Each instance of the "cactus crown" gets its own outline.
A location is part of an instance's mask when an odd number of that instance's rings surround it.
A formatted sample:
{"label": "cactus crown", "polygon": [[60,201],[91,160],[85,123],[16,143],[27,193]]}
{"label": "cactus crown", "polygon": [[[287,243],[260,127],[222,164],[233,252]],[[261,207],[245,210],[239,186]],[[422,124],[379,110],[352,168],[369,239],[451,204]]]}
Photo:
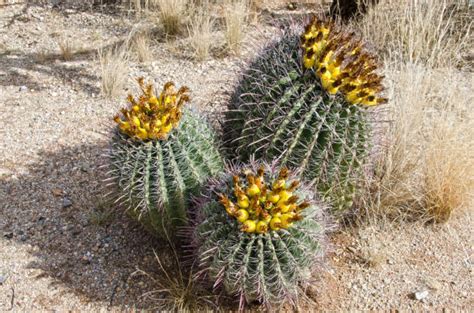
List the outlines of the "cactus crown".
{"label": "cactus crown", "polygon": [[379,94],[383,91],[382,81],[383,77],[374,72],[378,69],[377,59],[364,46],[361,40],[357,38],[353,33],[345,30],[331,22],[319,19],[315,17],[306,27],[304,33],[301,37],[303,50],[303,62],[306,69],[312,68],[320,79],[322,87],[330,94],[336,94],[339,90],[350,104],[358,104],[368,106],[374,106],[388,101]]}
{"label": "cactus crown", "polygon": [[227,213],[241,223],[241,231],[249,233],[265,233],[271,230],[275,231],[291,227],[293,222],[303,219],[299,212],[311,204],[305,200],[299,203],[299,197],[291,193],[296,190],[299,184],[298,179],[291,182],[286,181],[289,175],[288,168],[281,169],[277,178],[272,183],[267,184],[265,180],[265,169],[262,165],[258,170],[256,174],[248,169],[243,171],[241,176],[246,178],[242,179],[237,175],[233,175],[233,191],[236,203],[226,195],[221,193],[219,202],[224,206]]}
{"label": "cactus crown", "polygon": [[118,115],[114,116],[114,121],[118,123],[120,131],[133,138],[143,140],[152,140],[165,139],[171,130],[177,126],[182,116],[182,107],[189,99],[188,88],[183,86],[176,92],[174,82],[167,82],[164,86],[163,90],[157,98],[155,95],[152,84],[145,85],[143,78],[138,78],[137,80],[143,94],[136,99],[130,94],[127,99],[131,105],[131,109],[121,108],[122,117]]}

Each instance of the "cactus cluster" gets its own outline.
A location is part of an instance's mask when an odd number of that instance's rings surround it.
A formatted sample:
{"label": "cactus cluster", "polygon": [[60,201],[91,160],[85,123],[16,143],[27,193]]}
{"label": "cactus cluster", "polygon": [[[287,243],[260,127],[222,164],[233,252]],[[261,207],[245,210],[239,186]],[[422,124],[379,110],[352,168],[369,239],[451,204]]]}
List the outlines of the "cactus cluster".
{"label": "cactus cluster", "polygon": [[[269,305],[277,305],[283,302],[295,303],[301,294],[300,286],[310,283],[312,271],[323,255],[325,247],[324,234],[326,228],[322,220],[323,206],[314,199],[314,192],[303,183],[299,184],[296,176],[285,169],[280,170],[274,166],[257,164],[253,162],[242,167],[232,167],[219,177],[209,181],[202,196],[196,200],[197,212],[193,237],[197,249],[196,256],[203,272],[215,287],[222,287],[229,294],[239,296],[241,305],[255,301]],[[261,227],[266,231],[252,232],[238,220],[241,215],[236,216],[235,209],[222,199],[236,198],[236,177],[241,181],[248,180],[247,193],[256,194],[257,181],[266,181],[273,182],[272,187],[282,193],[292,191],[293,195],[283,202],[276,201],[277,206],[271,200],[261,203],[260,210],[264,212],[266,203],[273,208],[273,217],[269,220],[264,217],[258,222],[268,225],[280,215],[280,220],[271,227]],[[291,214],[286,222],[281,219],[285,214],[277,203],[292,203],[291,197],[303,199],[302,203],[287,211]],[[257,214],[249,211],[249,218],[256,218]],[[266,189],[263,184],[261,190]]]}
{"label": "cactus cluster", "polygon": [[[187,209],[190,196],[194,194],[208,177],[215,175],[222,170],[223,162],[217,148],[216,136],[203,117],[189,109],[181,111],[182,104],[189,99],[185,88],[180,88],[181,92],[173,93],[171,88],[173,84],[167,83],[158,99],[154,98],[151,85],[143,89],[143,79],[138,80],[143,92],[137,103],[130,95],[131,111],[122,110],[129,121],[117,120],[119,127],[113,139],[110,150],[111,166],[110,176],[115,186],[113,194],[116,201],[157,236],[164,236],[166,232],[170,237],[174,237],[177,226],[185,225],[187,217]],[[149,127],[131,126],[135,118],[139,119],[140,125],[150,120],[150,132],[147,132],[146,140],[141,140],[140,134]],[[124,123],[131,125],[124,127]],[[163,122],[161,128],[159,121]]]}
{"label": "cactus cluster", "polygon": [[129,95],[130,106],[114,118],[117,124],[111,147],[111,178],[115,187],[113,194],[116,202],[127,208],[128,212],[156,235],[177,239],[176,233],[188,233],[180,239],[191,246],[200,266],[200,272],[212,282],[214,287],[221,287],[229,294],[239,296],[241,305],[255,301],[269,305],[298,301],[301,286],[310,283],[311,275],[326,250],[324,237],[327,225],[323,216],[327,206],[316,200],[321,197],[336,216],[346,212],[352,206],[360,175],[366,163],[372,141],[369,108],[387,102],[382,95],[382,77],[377,72],[377,61],[356,36],[331,22],[314,18],[304,31],[290,28],[264,49],[248,67],[238,84],[229,103],[223,126],[224,150],[237,166],[224,166],[214,132],[200,115],[184,106],[190,100],[188,88],[182,87],[176,91],[173,83],[167,83],[158,95],[142,78],[138,80],[142,93],[137,99]]}
{"label": "cactus cluster", "polygon": [[[301,37],[300,32],[291,29],[285,32],[279,40],[268,45],[250,65],[239,82],[229,104],[229,109],[226,113],[225,134],[226,145],[234,157],[245,162],[253,156],[266,160],[279,159],[282,166],[299,168],[303,178],[313,183],[326,200],[331,201],[333,213],[340,214],[351,208],[356,191],[357,183],[367,158],[371,140],[370,113],[363,104],[381,103],[385,101],[377,92],[381,91],[380,76],[374,73],[374,62],[360,41],[356,41],[353,37],[344,37],[342,31],[335,34],[331,33],[330,23],[322,24],[313,21],[308,28],[308,32]],[[302,44],[305,48],[304,58],[299,50]],[[299,39],[303,37],[303,45]]]}

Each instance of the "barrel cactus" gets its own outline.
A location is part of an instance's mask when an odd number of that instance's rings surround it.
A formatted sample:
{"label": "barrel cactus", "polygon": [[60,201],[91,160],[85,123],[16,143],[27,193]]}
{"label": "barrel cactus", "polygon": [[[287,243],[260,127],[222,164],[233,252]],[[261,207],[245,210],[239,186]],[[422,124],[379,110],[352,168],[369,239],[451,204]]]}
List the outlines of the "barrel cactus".
{"label": "barrel cactus", "polygon": [[220,176],[209,181],[203,195],[195,200],[197,210],[192,231],[197,260],[204,274],[212,283],[215,288],[222,287],[228,294],[239,297],[241,308],[246,304],[256,301],[268,305],[289,302],[294,304],[301,295],[301,287],[310,283],[312,271],[321,263],[325,248],[324,236],[326,225],[323,220],[324,206],[315,199],[314,192],[285,168],[279,169],[274,165],[264,165],[253,162],[245,166],[234,166],[229,168]]}
{"label": "barrel cactus", "polygon": [[327,21],[315,19],[307,26],[302,37],[297,29],[291,28],[283,33],[276,41],[267,46],[249,66],[239,82],[230,101],[224,125],[226,146],[231,155],[245,162],[253,156],[268,160],[279,159],[283,166],[299,168],[303,177],[315,185],[324,198],[331,202],[334,213],[342,213],[352,206],[358,179],[368,156],[371,143],[371,114],[367,108],[387,101],[380,94],[382,90],[381,77],[376,73],[377,65],[375,59],[356,36]]}
{"label": "barrel cactus", "polygon": [[115,117],[118,126],[112,141],[110,152],[111,165],[110,176],[114,186],[112,194],[115,201],[126,208],[130,214],[142,223],[145,227],[158,236],[174,236],[177,227],[185,224],[187,219],[187,205],[190,197],[209,176],[222,171],[223,163],[216,147],[215,135],[204,119],[195,112],[184,108],[185,103],[189,101],[188,89],[184,87],[176,91],[172,82],[167,83],[159,96],[155,96],[152,85],[145,85],[143,79],[138,79],[143,94],[137,99],[130,95],[128,99],[131,105],[130,109],[122,109],[121,114]]}

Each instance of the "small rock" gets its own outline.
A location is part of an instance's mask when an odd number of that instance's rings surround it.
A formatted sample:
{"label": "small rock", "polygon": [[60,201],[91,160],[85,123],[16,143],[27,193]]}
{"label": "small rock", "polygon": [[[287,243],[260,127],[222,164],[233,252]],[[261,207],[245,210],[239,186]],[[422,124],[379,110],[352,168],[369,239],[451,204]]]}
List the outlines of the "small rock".
{"label": "small rock", "polygon": [[13,238],[13,232],[4,232],[3,235],[4,238],[9,239]]}
{"label": "small rock", "polygon": [[422,290],[424,291],[419,291],[414,293],[413,295],[414,299],[418,300],[422,300],[426,298],[427,296],[428,298],[429,292],[428,290]]}
{"label": "small rock", "polygon": [[19,90],[21,92],[26,92],[28,90],[27,86],[23,86],[25,85],[21,86],[20,85]]}
{"label": "small rock", "polygon": [[51,191],[54,196],[58,197],[63,195],[63,190],[59,188],[53,188]]}
{"label": "small rock", "polygon": [[432,290],[438,290],[442,288],[442,287],[441,283],[434,279],[426,279],[425,281],[428,288]]}
{"label": "small rock", "polygon": [[64,198],[63,200],[62,207],[65,208],[71,207],[73,203],[72,202],[69,198]]}
{"label": "small rock", "polygon": [[85,255],[81,258],[81,262],[86,265],[89,264],[90,264],[91,260],[91,258],[89,256]]}
{"label": "small rock", "polygon": [[28,240],[28,236],[24,234],[20,236],[20,240],[23,242],[27,241]]}
{"label": "small rock", "polygon": [[0,285],[4,285],[2,284],[5,283],[7,279],[7,276],[5,275],[0,275]]}
{"label": "small rock", "polygon": [[389,265],[393,265],[394,263],[395,262],[391,259],[388,259],[387,262]]}

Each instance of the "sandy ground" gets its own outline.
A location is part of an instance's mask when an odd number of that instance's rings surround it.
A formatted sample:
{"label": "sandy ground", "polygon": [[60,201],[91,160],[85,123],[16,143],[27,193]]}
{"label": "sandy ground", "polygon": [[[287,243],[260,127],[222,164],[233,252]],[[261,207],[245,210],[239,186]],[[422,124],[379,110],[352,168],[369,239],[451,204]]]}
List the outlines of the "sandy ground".
{"label": "sandy ground", "polygon": [[[71,9],[55,11],[34,6],[22,11],[23,5],[0,9],[0,165],[0,310],[29,311],[33,310],[76,311],[124,310],[136,308],[152,309],[155,305],[141,296],[154,287],[145,277],[133,274],[138,269],[154,272],[157,265],[152,253],[167,248],[143,232],[141,228],[102,201],[100,166],[104,161],[103,152],[106,148],[113,115],[124,104],[123,100],[105,100],[100,95],[100,74],[95,49],[122,39],[131,28],[134,21],[119,15]],[[326,311],[373,310],[435,310],[470,311],[474,310],[473,283],[473,215],[471,210],[444,225],[390,224],[343,230],[333,235],[334,253],[330,256],[332,268],[321,274],[321,282],[311,291],[316,305],[310,309]],[[179,85],[186,83],[193,91],[194,104],[213,116],[225,100],[226,86],[238,76],[239,58],[228,57],[196,63],[172,53],[179,49],[179,44],[168,44],[157,38],[154,47],[155,60],[147,64],[131,63],[129,80],[141,75],[153,78],[159,83],[172,79]],[[72,61],[65,62],[58,57],[57,36],[68,36],[82,52],[75,55]],[[45,59],[37,56],[42,53],[53,55]],[[424,299],[416,300],[415,292]],[[244,50],[244,57],[251,53]]]}

